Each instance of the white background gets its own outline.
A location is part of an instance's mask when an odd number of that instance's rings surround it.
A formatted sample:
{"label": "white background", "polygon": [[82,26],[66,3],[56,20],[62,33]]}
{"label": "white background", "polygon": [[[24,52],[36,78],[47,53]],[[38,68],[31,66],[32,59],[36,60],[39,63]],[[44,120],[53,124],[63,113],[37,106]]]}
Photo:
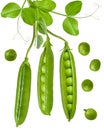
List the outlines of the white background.
{"label": "white background", "polygon": [[[19,130],[29,129],[34,130],[38,129],[41,130],[43,129],[48,130],[58,129],[73,130],[79,129],[90,130],[97,129],[101,128],[104,129],[104,74],[104,0],[83,0],[83,7],[81,13],[77,16],[83,16],[91,14],[97,7],[98,3],[100,6],[96,13],[91,17],[83,19],[78,19],[79,23],[79,28],[80,32],[78,36],[72,36],[65,33],[62,29],[61,25],[64,18],[65,17],[53,15],[54,21],[53,25],[49,27],[50,30],[59,35],[63,37],[69,41],[69,45],[72,50],[73,55],[74,55],[77,73],[77,88],[78,92],[77,103],[77,108],[76,113],[73,119],[69,123],[64,114],[61,102],[60,88],[59,79],[59,60],[61,52],[64,46],[64,42],[60,40],[51,36],[51,42],[53,45],[52,49],[54,53],[54,102],[52,111],[50,116],[46,116],[41,113],[38,106],[37,97],[37,74],[39,58],[41,53],[43,49],[37,49],[33,46],[29,54],[29,61],[31,65],[32,71],[32,77],[31,96],[29,109],[27,117],[24,123],[16,129],[14,118],[14,111],[15,97],[17,77],[19,67],[23,60],[27,49],[30,43],[32,35],[32,27],[23,23],[20,19],[20,31],[25,39],[30,41],[25,43],[22,38],[17,34],[17,19],[10,19],[0,18],[0,129],[3,130],[11,129],[14,130],[18,129]],[[91,49],[89,56],[83,56],[79,54],[78,49],[78,44],[81,42],[89,42]],[[98,115],[96,120],[90,121],[85,118],[83,109],[90,107],[94,108],[97,111]],[[5,51],[11,48],[15,49],[17,52],[17,58],[14,62],[9,62],[5,60],[4,55]],[[94,87],[92,91],[88,93],[84,92],[81,87],[81,82],[87,78],[92,80],[94,84]],[[93,72],[89,69],[89,65],[90,61],[95,58],[100,59],[101,63],[101,69],[97,72]],[[71,0],[55,0],[57,4],[56,12],[57,11],[61,13],[64,13],[64,6]],[[10,0],[0,1],[0,12],[6,3],[7,4]],[[23,1],[19,1],[11,0],[16,2],[22,6]]]}

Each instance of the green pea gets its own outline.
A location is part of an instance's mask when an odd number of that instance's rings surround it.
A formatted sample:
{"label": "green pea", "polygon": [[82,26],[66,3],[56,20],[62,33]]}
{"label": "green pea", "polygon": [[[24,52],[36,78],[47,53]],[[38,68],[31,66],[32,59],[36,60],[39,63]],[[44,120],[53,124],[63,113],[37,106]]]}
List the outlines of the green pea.
{"label": "green pea", "polygon": [[45,73],[46,71],[46,66],[44,64],[42,67],[42,73]]}
{"label": "green pea", "polygon": [[72,104],[67,104],[68,111],[71,111],[72,109]]}
{"label": "green pea", "polygon": [[64,64],[65,68],[67,68],[71,67],[71,62],[68,60],[66,60]]}
{"label": "green pea", "polygon": [[84,56],[88,55],[90,51],[90,45],[88,43],[84,42],[83,42],[79,44],[78,49],[79,53]]}
{"label": "green pea", "polygon": [[100,69],[101,63],[99,59],[93,59],[90,63],[90,64],[89,68],[93,71],[98,71]]}
{"label": "green pea", "polygon": [[9,61],[14,61],[16,59],[17,55],[16,51],[13,49],[9,49],[5,51],[5,59]]}
{"label": "green pea", "polygon": [[44,56],[43,61],[43,63],[46,63],[46,56]]}
{"label": "green pea", "polygon": [[43,82],[44,84],[45,80],[45,75],[43,73],[41,76],[41,82]]}
{"label": "green pea", "polygon": [[83,80],[83,81],[81,85],[83,90],[87,92],[91,91],[93,88],[93,83],[90,79],[87,79]]}
{"label": "green pea", "polygon": [[73,69],[69,68],[65,70],[65,73],[67,77],[72,76],[72,70]]}
{"label": "green pea", "polygon": [[68,85],[68,86],[73,84],[73,82],[72,77],[70,77],[66,79],[66,85]]}
{"label": "green pea", "polygon": [[45,84],[42,84],[41,87],[42,92],[45,92]]}
{"label": "green pea", "polygon": [[73,96],[72,95],[68,95],[67,97],[68,103],[72,103],[73,101]]}
{"label": "green pea", "polygon": [[63,56],[63,57],[64,60],[68,60],[69,59],[69,55],[68,52],[65,52]]}
{"label": "green pea", "polygon": [[96,110],[95,110],[92,108],[87,108],[89,109],[84,109],[85,113],[85,117],[89,120],[93,120],[97,118],[97,114]]}
{"label": "green pea", "polygon": [[45,99],[45,95],[43,93],[41,96],[41,99],[44,103]]}
{"label": "green pea", "polygon": [[73,87],[72,86],[68,86],[67,89],[67,93],[69,94],[73,94]]}

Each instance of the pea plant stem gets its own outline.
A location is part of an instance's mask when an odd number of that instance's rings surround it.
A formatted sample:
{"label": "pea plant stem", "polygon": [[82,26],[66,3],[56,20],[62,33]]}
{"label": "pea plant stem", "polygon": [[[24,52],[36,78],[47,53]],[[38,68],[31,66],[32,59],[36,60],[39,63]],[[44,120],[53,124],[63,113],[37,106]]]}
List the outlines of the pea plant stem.
{"label": "pea plant stem", "polygon": [[35,29],[36,28],[34,24],[33,27],[33,34],[30,46],[29,47],[27,50],[25,58],[27,58],[31,48],[34,42],[36,36]]}
{"label": "pea plant stem", "polygon": [[56,34],[55,34],[49,30],[47,28],[47,32],[52,35],[62,40],[66,43],[68,43],[64,38]]}

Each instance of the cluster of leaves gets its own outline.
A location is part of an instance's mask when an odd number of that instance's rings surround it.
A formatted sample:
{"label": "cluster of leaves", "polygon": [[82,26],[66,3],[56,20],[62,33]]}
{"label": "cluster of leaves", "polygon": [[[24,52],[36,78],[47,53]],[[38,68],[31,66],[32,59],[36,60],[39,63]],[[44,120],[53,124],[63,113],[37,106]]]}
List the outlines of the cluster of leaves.
{"label": "cluster of leaves", "polygon": [[[61,15],[65,17],[65,18],[62,25],[65,32],[66,32],[71,35],[75,36],[79,34],[78,23],[77,19],[75,17],[81,10],[82,6],[82,2],[78,0],[70,2],[65,6],[65,13],[67,14],[61,14],[58,12],[53,11],[56,7],[56,3],[54,1],[50,0],[32,0],[34,1],[29,0],[25,0],[21,8],[17,3],[13,2],[11,2],[5,5],[1,12],[1,16],[5,18],[15,18],[21,16],[22,20],[27,24],[32,26],[36,24],[34,23],[37,23],[37,28],[38,32],[42,33],[43,34],[47,34],[47,27],[51,25],[53,23],[53,19],[51,14],[53,13]],[[43,42],[42,36],[40,34],[39,36],[37,35],[39,44],[38,44],[37,48],[39,48],[41,43]],[[28,3],[28,7],[26,7],[24,6],[27,1]]]}

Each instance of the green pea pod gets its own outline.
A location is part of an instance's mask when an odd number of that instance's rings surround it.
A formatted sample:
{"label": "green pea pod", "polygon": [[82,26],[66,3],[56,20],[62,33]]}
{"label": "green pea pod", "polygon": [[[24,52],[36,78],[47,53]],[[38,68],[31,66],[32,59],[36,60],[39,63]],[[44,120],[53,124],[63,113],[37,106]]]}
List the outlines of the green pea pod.
{"label": "green pea pod", "polygon": [[49,39],[45,42],[44,46],[44,50],[42,54],[41,55],[39,63],[38,74],[37,88],[38,96],[38,102],[40,109],[43,114],[50,115],[50,113],[52,109],[53,103],[53,74],[54,62],[54,58],[53,53],[51,47],[51,45]]}
{"label": "green pea pod", "polygon": [[70,49],[69,48],[68,44],[66,44],[60,58],[60,81],[61,91],[62,103],[65,114],[68,120],[71,120],[74,116],[76,109],[77,91],[76,84],[77,84],[76,77],[76,71],[74,59],[73,54],[72,54]]}
{"label": "green pea pod", "polygon": [[30,97],[31,83],[31,70],[30,65],[27,58],[26,58],[21,65],[19,70],[17,84],[16,94],[15,107],[15,111],[14,113],[16,125],[17,126],[23,123],[25,120],[28,110]]}

